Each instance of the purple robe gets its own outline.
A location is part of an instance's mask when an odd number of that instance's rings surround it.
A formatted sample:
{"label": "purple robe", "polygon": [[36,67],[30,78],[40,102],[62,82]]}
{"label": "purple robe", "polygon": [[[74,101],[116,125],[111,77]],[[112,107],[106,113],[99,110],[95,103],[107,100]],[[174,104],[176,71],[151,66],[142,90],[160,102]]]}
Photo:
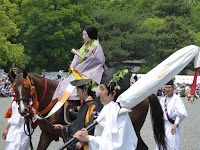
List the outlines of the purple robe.
{"label": "purple robe", "polygon": [[[107,69],[107,66],[105,64],[105,59],[104,55],[103,50],[100,44],[95,44],[90,48],[84,57],[84,59],[82,63],[80,63],[79,57],[76,55],[75,55],[71,64],[70,67],[74,68],[77,71],[81,74],[90,78],[96,82],[98,84],[100,84],[103,72]],[[53,99],[57,98],[59,99],[62,95],[68,85],[74,78],[74,76],[72,72],[67,78],[59,83],[57,88],[54,94]],[[76,88],[72,93],[69,98],[69,100],[79,100],[79,99],[76,95]]]}

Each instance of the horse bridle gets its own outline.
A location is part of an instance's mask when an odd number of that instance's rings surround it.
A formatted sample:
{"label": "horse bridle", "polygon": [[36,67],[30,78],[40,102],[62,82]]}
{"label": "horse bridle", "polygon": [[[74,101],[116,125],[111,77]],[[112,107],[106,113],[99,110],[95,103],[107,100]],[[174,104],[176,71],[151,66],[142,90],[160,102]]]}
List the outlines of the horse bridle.
{"label": "horse bridle", "polygon": [[[24,101],[22,102],[27,102],[28,104],[26,109],[28,113],[28,111],[32,108],[31,105],[32,100],[31,102],[32,96],[28,97],[30,98],[19,98],[15,101],[17,102]],[[22,116],[26,117],[29,116],[27,115],[29,114],[25,115]]]}
{"label": "horse bridle", "polygon": [[[20,101],[27,102],[28,104],[26,110],[26,115],[24,115],[24,118],[26,118],[26,120],[24,124],[24,131],[27,136],[29,136],[30,142],[30,146],[31,150],[34,150],[32,142],[31,138],[32,140],[32,135],[34,132],[34,127],[31,132],[30,124],[34,123],[33,122],[32,119],[28,114],[27,112],[32,108],[31,104],[29,103],[33,102],[34,93],[32,94],[31,95],[32,91],[31,86],[32,84],[33,86],[32,81],[30,85],[22,83],[24,84],[21,85],[28,85],[28,87],[26,87],[29,91],[30,92],[30,96],[27,98],[18,98],[17,97],[16,102],[22,102]],[[25,127],[26,125],[27,127],[28,133],[26,132]],[[30,81],[31,81],[31,78],[32,77],[28,76]],[[16,95],[16,92],[15,93]]]}
{"label": "horse bridle", "polygon": [[25,102],[29,102],[31,97],[29,98],[19,98],[15,101],[18,102],[22,101]]}
{"label": "horse bridle", "polygon": [[[28,92],[30,92],[30,95],[28,98],[19,98],[15,101],[17,102],[24,101],[22,102],[27,102],[28,103],[27,110],[31,109],[31,105],[30,102],[33,101],[34,95],[35,94],[31,94],[32,91],[30,91],[32,90],[29,84],[28,86],[28,90],[31,90]],[[31,76],[28,76],[32,86],[33,86],[34,88],[33,83]],[[21,84],[24,85],[28,85],[26,84]]]}

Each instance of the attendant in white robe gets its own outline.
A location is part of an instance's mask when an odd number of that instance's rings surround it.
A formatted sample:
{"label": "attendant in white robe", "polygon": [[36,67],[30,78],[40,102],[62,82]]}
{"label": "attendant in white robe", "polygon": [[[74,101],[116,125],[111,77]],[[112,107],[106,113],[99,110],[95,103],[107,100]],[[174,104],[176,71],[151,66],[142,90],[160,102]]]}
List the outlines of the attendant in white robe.
{"label": "attendant in white robe", "polygon": [[[100,97],[100,101],[105,105],[99,115],[97,119],[101,117],[105,119],[103,122],[97,122],[99,123],[95,128],[94,136],[88,135],[88,131],[84,128],[81,130],[75,133],[74,137],[78,139],[82,142],[88,142],[90,150],[135,150],[137,146],[138,139],[137,137],[129,116],[128,113],[125,113],[118,115],[118,113],[112,113],[115,112],[119,112],[120,108],[120,104],[116,103],[115,101],[120,94],[126,90],[130,86],[130,82],[129,78],[125,77],[124,79],[121,78],[119,82],[117,84],[113,80],[113,74],[117,72],[117,70],[113,68],[106,70],[103,74],[103,76],[101,81],[99,93]],[[121,89],[116,89],[116,85],[121,87],[119,88]]]}
{"label": "attendant in white robe", "polygon": [[[167,139],[167,150],[180,150],[181,146],[181,133],[180,129],[181,123],[187,116],[187,112],[185,108],[184,104],[181,98],[177,95],[173,93],[174,89],[173,81],[172,80],[166,84],[165,87],[166,96],[161,98],[160,103],[164,113],[165,127],[165,132]],[[155,148],[158,150],[158,147]]]}
{"label": "attendant in white robe", "polygon": [[[24,117],[21,116],[18,111],[18,105],[15,100],[14,102],[13,100],[11,107],[12,105],[12,114],[10,118],[8,119],[7,124],[2,135],[2,139],[7,141],[5,150],[29,150],[30,145],[29,136],[26,135],[24,131]],[[27,133],[29,132],[27,131],[26,131]]]}

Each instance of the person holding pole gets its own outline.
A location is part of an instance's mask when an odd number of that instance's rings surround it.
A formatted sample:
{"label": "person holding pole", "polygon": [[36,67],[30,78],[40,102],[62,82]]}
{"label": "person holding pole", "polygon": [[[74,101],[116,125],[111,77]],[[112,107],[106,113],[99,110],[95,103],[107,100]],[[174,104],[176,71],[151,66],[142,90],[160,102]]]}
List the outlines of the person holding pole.
{"label": "person holding pole", "polygon": [[[95,93],[91,90],[92,82],[90,79],[83,79],[81,80],[75,80],[70,83],[75,86],[76,86],[77,90],[77,94],[81,101],[82,100],[83,100],[83,104],[78,109],[78,114],[76,120],[69,125],[65,126],[64,126],[60,124],[56,124],[54,125],[54,129],[63,129],[64,134],[68,141],[72,138],[75,132],[83,128],[84,127],[86,127],[92,123],[95,118],[95,116],[94,111],[98,103],[97,104],[97,100],[95,100]],[[78,142],[73,144],[67,149],[71,149],[74,150],[76,146],[77,149],[88,150],[88,144],[83,142]],[[94,130],[93,130],[89,133],[92,134],[94,133]]]}
{"label": "person holding pole", "polygon": [[105,104],[97,119],[100,117],[104,119],[103,123],[102,125],[99,121],[95,128],[94,136],[88,134],[88,131],[84,128],[83,128],[74,134],[74,138],[75,138],[82,142],[88,142],[90,150],[114,150],[112,149],[119,150],[132,150],[136,149],[138,140],[134,129],[129,116],[128,113],[124,113],[120,114],[112,113],[113,110],[118,109],[118,112],[120,108],[119,106],[120,104],[115,102],[119,95],[123,92],[128,89],[130,85],[130,81],[127,75],[126,76],[127,70],[119,71],[118,70],[114,68],[109,68],[111,69],[106,70],[103,74],[100,86],[99,94],[101,103]]}

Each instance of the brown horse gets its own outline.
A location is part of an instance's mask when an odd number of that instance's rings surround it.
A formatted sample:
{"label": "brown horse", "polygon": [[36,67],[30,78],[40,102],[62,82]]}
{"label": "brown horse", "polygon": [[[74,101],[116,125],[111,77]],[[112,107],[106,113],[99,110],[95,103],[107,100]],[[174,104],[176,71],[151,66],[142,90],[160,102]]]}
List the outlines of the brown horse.
{"label": "brown horse", "polygon": [[[67,124],[64,121],[62,116],[63,112],[63,108],[60,108],[58,111],[48,118],[47,119],[47,120],[53,124],[49,124],[46,120],[38,120],[38,123],[41,130],[42,131],[40,137],[39,143],[37,149],[40,150],[46,150],[50,143],[58,137],[62,137],[62,134],[60,130],[54,130],[53,126],[51,125],[57,123],[63,124]],[[23,71],[23,76],[20,74],[15,75],[11,70],[11,75],[14,79],[15,84],[16,82],[16,87],[14,87],[15,93],[18,99],[20,98],[24,100],[27,99],[31,100],[31,95],[29,94],[31,89],[23,85],[23,81],[28,75],[27,71]],[[39,112],[43,110],[51,103],[54,92],[57,86],[57,82],[52,81],[47,79],[47,88],[46,93],[42,102],[39,104],[38,111]],[[29,76],[33,82],[33,86],[35,87],[37,94],[38,101],[40,100],[43,95],[43,94],[45,87],[45,83],[44,78],[36,74],[29,74]],[[19,112],[24,116],[25,116],[28,108],[28,101],[23,101],[24,106],[22,107],[20,102],[19,104]],[[19,91],[18,86],[19,88],[21,84],[22,86],[21,91]],[[22,94],[20,97],[20,93]],[[48,114],[44,114],[44,116],[46,115]]]}
{"label": "brown horse", "polygon": [[[137,149],[140,150],[147,150],[148,148],[147,146],[142,139],[140,135],[140,131],[143,125],[146,118],[147,112],[148,114],[149,102],[151,107],[152,121],[156,121],[157,122],[153,122],[154,134],[155,139],[157,143],[164,147],[165,147],[165,143],[164,124],[162,118],[162,110],[159,103],[158,99],[155,95],[151,95],[148,101],[148,99],[146,99],[133,108],[132,107],[132,112],[129,113],[131,119],[136,133],[138,137],[138,142]],[[62,137],[61,131],[57,130],[54,130],[51,124],[44,120],[38,120],[38,123],[42,132],[40,136],[40,140],[37,149],[40,150],[46,150],[52,141],[58,137]],[[44,99],[39,105],[38,112],[42,111],[43,110],[51,103],[54,92],[57,86],[57,83],[50,80],[47,80],[47,91],[44,97]],[[40,100],[43,94],[43,92],[45,88],[45,83],[44,78],[38,75],[29,73],[29,75],[32,80],[34,85],[37,92],[38,101]],[[63,117],[63,107],[58,110],[58,111],[48,118],[46,119],[53,124],[57,123],[64,124],[65,124]],[[17,87],[18,86],[24,82],[19,82],[19,80],[22,80],[28,76],[28,73],[24,70],[23,75],[17,74],[19,75],[15,75],[12,71],[11,74],[13,78],[14,78],[16,83],[18,83],[15,90],[17,97],[20,97],[20,92]],[[30,95],[25,94],[22,92],[22,96],[21,94],[22,99],[29,99]],[[27,104],[28,103],[24,102],[24,108],[27,109]],[[25,86],[22,85],[22,87],[21,91],[25,90],[24,90]],[[22,111],[21,114],[25,114]],[[31,92],[26,90],[26,92]],[[155,115],[160,115],[159,117]]]}

